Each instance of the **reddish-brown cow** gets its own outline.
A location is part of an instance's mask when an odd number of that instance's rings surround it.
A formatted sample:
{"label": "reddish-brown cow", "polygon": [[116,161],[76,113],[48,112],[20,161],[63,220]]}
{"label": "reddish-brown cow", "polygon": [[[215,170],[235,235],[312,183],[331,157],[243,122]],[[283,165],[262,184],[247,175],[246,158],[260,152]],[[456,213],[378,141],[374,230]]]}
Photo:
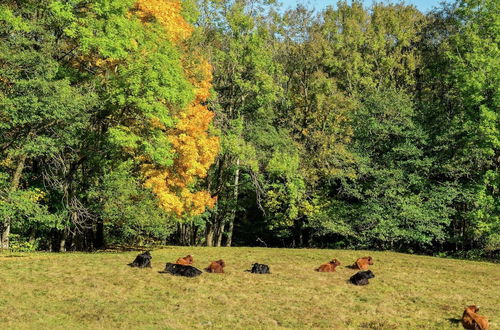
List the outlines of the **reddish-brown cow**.
{"label": "reddish-brown cow", "polygon": [[478,314],[479,309],[476,305],[472,305],[465,308],[462,318],[462,324],[465,329],[480,330],[484,330],[489,329],[489,325],[488,321],[485,317]]}
{"label": "reddish-brown cow", "polygon": [[182,258],[177,259],[176,264],[189,265],[193,264],[193,257],[190,255],[188,255]]}
{"label": "reddish-brown cow", "polygon": [[213,273],[224,273],[224,272],[223,268],[225,267],[225,263],[222,259],[220,260],[211,262],[209,266],[206,268],[205,269],[206,272]]}
{"label": "reddish-brown cow", "polygon": [[335,272],[335,268],[338,266],[340,266],[340,262],[336,259],[332,259],[331,261],[323,264],[316,269],[316,271],[321,272]]}
{"label": "reddish-brown cow", "polygon": [[369,266],[369,265],[373,265],[373,260],[371,256],[367,256],[369,257],[365,257],[357,259],[355,263],[352,267],[352,268],[362,270],[368,270]]}

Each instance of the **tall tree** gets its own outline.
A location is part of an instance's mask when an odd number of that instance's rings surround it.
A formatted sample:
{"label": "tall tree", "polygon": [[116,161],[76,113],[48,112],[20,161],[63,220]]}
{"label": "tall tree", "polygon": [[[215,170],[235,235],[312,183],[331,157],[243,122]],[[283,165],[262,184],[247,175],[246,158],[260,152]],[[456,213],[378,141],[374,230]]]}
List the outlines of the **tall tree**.
{"label": "tall tree", "polygon": [[[57,3],[50,2],[26,1],[22,7],[8,2],[0,7],[0,47],[1,51],[0,58],[1,67],[0,76],[0,151],[3,159],[0,171],[10,176],[10,183],[1,196],[5,211],[16,208],[15,201],[10,202],[13,194],[17,194],[19,190],[28,191],[41,188],[40,182],[31,185],[24,181],[26,166],[32,170],[40,165],[40,159],[55,158],[64,153],[70,148],[77,150],[80,146],[79,140],[90,123],[91,109],[95,105],[96,97],[91,85],[86,80],[78,80],[78,76],[69,68],[63,67],[70,46],[62,39],[64,20],[57,12]],[[11,221],[16,220],[11,216],[4,216],[1,225],[2,247],[8,248]],[[30,176],[33,181],[40,178],[40,172]],[[71,170],[64,175],[67,179],[75,173]],[[31,201],[40,200],[36,198]]]}
{"label": "tall tree", "polygon": [[422,107],[424,120],[431,139],[431,147],[429,152],[436,160],[432,168],[432,180],[435,185],[446,183],[456,196],[453,201],[455,212],[451,225],[449,242],[457,250],[486,247],[490,251],[498,250],[500,246],[500,198],[499,194],[500,180],[498,168],[500,164],[500,122],[498,118],[500,81],[499,71],[500,66],[498,1],[485,0],[472,1],[460,1],[432,14],[432,23],[426,31],[425,56],[427,60],[423,80]]}
{"label": "tall tree", "polygon": [[216,97],[210,103],[216,114],[215,124],[221,131],[221,151],[209,178],[209,186],[218,199],[217,208],[208,216],[206,232],[206,245],[221,245],[224,233],[226,233],[226,245],[232,245],[234,225],[241,204],[240,195],[254,194],[254,202],[259,203],[258,199],[262,192],[262,181],[261,172],[273,152],[287,144],[287,133],[275,125],[276,115],[274,108],[281,90],[279,83],[280,75],[280,66],[273,61],[272,38],[264,20],[266,1],[203,1],[200,23],[204,29],[206,46],[215,70],[214,83]]}
{"label": "tall tree", "polygon": [[[167,221],[186,214],[202,212],[215,202],[208,193],[198,190],[195,184],[196,179],[204,176],[218,149],[218,139],[207,133],[213,115],[203,105],[208,95],[211,75],[209,66],[197,50],[188,47],[187,39],[193,30],[182,15],[180,1],[139,2],[114,0],[97,2],[44,0],[45,1],[7,2],[2,4],[1,58],[2,68],[0,75],[2,97],[0,110],[2,141],[2,154],[6,160],[2,165],[11,178],[10,191],[15,192],[19,187],[32,188],[43,185],[48,197],[45,201],[52,212],[63,219],[63,229],[54,228],[62,249],[78,243],[81,249],[101,245],[104,225],[103,207],[113,205],[94,195],[104,183],[103,179],[125,171],[154,192],[162,208],[173,217],[159,216]],[[22,174],[27,163],[31,166],[30,176]],[[6,237],[9,226],[8,220],[2,227]],[[159,15],[158,8],[168,10]]]}

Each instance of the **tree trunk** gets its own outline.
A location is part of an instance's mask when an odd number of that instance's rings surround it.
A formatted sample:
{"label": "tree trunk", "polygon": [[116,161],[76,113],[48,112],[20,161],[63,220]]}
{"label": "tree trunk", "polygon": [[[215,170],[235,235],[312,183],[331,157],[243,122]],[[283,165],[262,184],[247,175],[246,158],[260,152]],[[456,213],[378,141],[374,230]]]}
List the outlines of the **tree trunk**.
{"label": "tree trunk", "polygon": [[59,247],[59,252],[66,252],[66,244],[67,228],[63,229],[61,233],[61,237]]}
{"label": "tree trunk", "polygon": [[236,164],[237,165],[235,175],[234,186],[233,195],[234,201],[234,205],[231,216],[228,230],[226,246],[230,247],[232,243],[233,232],[234,228],[234,223],[236,216],[238,201],[238,194],[239,176],[240,170],[239,166],[240,164],[240,160],[238,157]]}
{"label": "tree trunk", "polygon": [[209,247],[213,247],[215,244],[215,238],[217,237],[218,231],[219,218],[218,209],[214,209],[214,214],[213,212],[207,224],[206,233],[206,245]]}
{"label": "tree trunk", "polygon": [[192,244],[193,238],[193,234],[195,234],[195,228],[193,224],[179,224],[178,227],[178,240],[180,245],[188,246]]}
{"label": "tree trunk", "polygon": [[224,233],[225,225],[226,224],[221,224],[219,227],[219,229],[217,235],[217,240],[216,245],[217,247],[221,247],[222,243],[222,238]]}
{"label": "tree trunk", "polygon": [[10,225],[10,218],[7,218],[5,223],[3,225],[1,236],[1,246],[0,244],[1,249],[9,249],[9,245]]}
{"label": "tree trunk", "polygon": [[34,244],[36,241],[36,233],[35,229],[31,228],[29,232],[29,242],[30,244]]}
{"label": "tree trunk", "polygon": [[[10,189],[10,192],[15,192],[18,188],[20,183],[20,179],[22,175],[25,165],[27,159],[27,155],[23,154],[21,157],[14,173]],[[0,249],[9,249],[9,239],[11,222],[11,218],[6,218],[1,228],[2,230],[0,234]]]}
{"label": "tree trunk", "polygon": [[191,231],[191,246],[196,246],[197,244],[197,236],[199,227],[197,226],[193,223],[191,223],[192,230]]}
{"label": "tree trunk", "polygon": [[22,155],[15,172],[13,178],[10,191],[12,191],[12,192],[17,190],[19,186],[21,176],[24,169],[27,156],[25,153],[24,155]]}
{"label": "tree trunk", "polygon": [[179,244],[181,245],[185,245],[185,228],[184,224],[180,224],[178,225],[179,237]]}
{"label": "tree trunk", "polygon": [[211,247],[213,246],[214,232],[214,225],[210,223],[208,225],[207,223],[206,241],[206,245],[207,247]]}
{"label": "tree trunk", "polygon": [[304,242],[303,237],[303,220],[301,219],[295,219],[294,222],[294,226],[295,234],[294,243],[298,245],[296,246],[302,248],[304,244],[302,243]]}
{"label": "tree trunk", "polygon": [[96,249],[102,249],[105,247],[104,234],[104,228],[103,221],[102,219],[98,219],[96,227],[96,231],[95,235],[94,246]]}

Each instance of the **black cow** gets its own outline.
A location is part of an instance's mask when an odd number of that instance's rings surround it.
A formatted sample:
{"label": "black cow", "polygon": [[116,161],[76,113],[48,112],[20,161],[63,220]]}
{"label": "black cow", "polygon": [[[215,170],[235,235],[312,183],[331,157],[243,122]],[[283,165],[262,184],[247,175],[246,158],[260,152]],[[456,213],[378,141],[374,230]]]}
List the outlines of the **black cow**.
{"label": "black cow", "polygon": [[353,284],[358,285],[365,285],[369,284],[368,279],[376,277],[375,276],[370,269],[367,271],[361,271],[352,276],[349,281]]}
{"label": "black cow", "polygon": [[166,273],[177,276],[194,277],[199,276],[203,272],[198,269],[192,266],[179,264],[167,263],[165,267],[164,271],[160,271],[159,273]]}
{"label": "black cow", "polygon": [[147,251],[143,253],[138,255],[134,260],[132,263],[128,264],[129,266],[134,267],[144,268],[148,267],[151,268],[151,261],[152,257],[150,253],[150,251]]}
{"label": "black cow", "polygon": [[254,264],[253,264],[252,268],[250,271],[251,273],[258,274],[270,274],[270,269],[268,265],[256,263]]}

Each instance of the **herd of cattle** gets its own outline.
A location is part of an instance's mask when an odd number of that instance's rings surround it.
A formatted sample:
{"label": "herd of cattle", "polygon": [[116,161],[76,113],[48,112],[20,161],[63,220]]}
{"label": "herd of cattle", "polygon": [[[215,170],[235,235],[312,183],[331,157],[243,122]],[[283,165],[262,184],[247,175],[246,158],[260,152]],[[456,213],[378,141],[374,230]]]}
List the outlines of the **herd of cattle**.
{"label": "herd of cattle", "polygon": [[[201,275],[202,271],[193,266],[194,258],[190,255],[180,258],[174,263],[167,263],[164,270],[158,273],[166,273],[177,276],[194,277]],[[357,261],[348,268],[360,270],[355,275],[351,276],[349,280],[352,284],[359,285],[365,285],[369,284],[368,280],[375,277],[372,271],[367,269],[373,264],[373,257],[364,257],[356,260]],[[489,329],[489,325],[488,321],[485,317],[478,314],[479,309],[476,305],[472,305],[465,308],[462,318],[462,324],[465,329],[482,330]],[[151,268],[151,261],[152,257],[149,250],[140,254],[128,266],[143,268]],[[224,273],[225,262],[221,259],[216,261],[211,262],[204,270],[209,273]],[[315,270],[319,272],[335,272],[335,268],[341,265],[337,259],[334,259],[329,262],[322,264]],[[257,274],[270,274],[270,269],[268,265],[255,263],[250,270],[245,271]]]}

